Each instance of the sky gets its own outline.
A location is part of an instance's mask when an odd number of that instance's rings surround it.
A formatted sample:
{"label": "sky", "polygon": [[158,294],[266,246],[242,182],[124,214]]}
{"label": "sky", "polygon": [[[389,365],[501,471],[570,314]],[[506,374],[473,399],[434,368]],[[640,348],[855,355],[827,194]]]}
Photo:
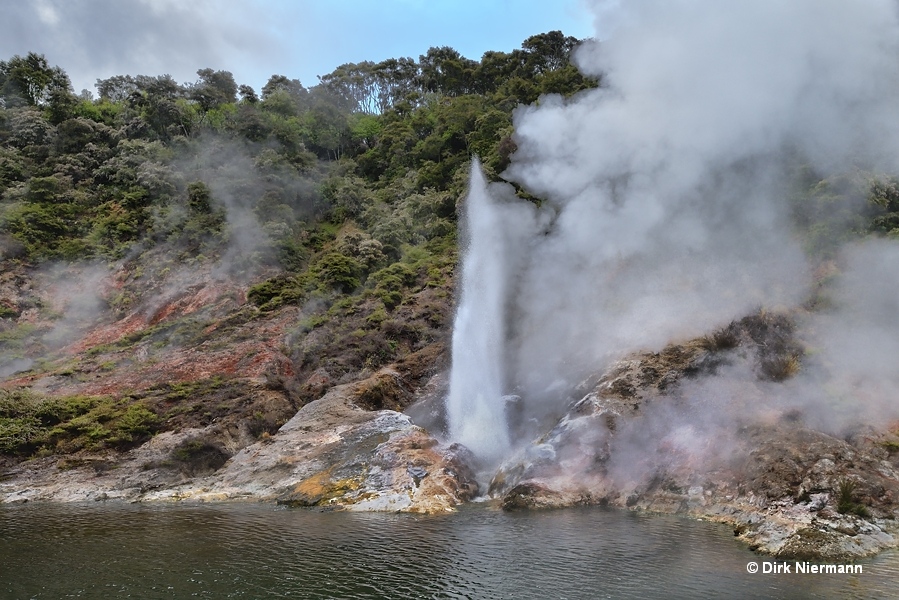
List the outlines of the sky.
{"label": "sky", "polygon": [[0,61],[32,51],[45,55],[50,63],[62,67],[71,78],[75,92],[87,89],[96,95],[95,80],[116,75],[171,75],[180,83],[197,81],[196,70],[203,68],[231,71],[238,83],[251,85],[258,91],[273,73],[298,79],[307,87],[317,84],[317,76],[325,75],[344,63],[407,56],[417,58],[433,46],[451,46],[467,57],[478,61],[486,50],[511,51],[530,35],[556,30],[580,38],[593,36],[590,15],[582,0],[319,0],[176,0],[0,0]]}

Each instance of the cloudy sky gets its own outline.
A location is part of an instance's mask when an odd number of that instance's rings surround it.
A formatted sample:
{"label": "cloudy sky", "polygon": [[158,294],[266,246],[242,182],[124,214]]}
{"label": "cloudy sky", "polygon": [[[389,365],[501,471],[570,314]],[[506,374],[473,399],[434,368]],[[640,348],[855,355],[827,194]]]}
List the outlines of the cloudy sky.
{"label": "cloudy sky", "polygon": [[52,64],[61,66],[69,74],[76,92],[86,88],[93,92],[96,79],[122,74],[171,75],[180,82],[196,81],[196,69],[208,67],[232,71],[237,81],[259,89],[272,74],[284,74],[309,86],[342,63],[405,56],[416,58],[430,47],[449,45],[471,59],[479,59],[485,50],[512,50],[530,35],[557,29],[579,38],[593,35],[589,15],[581,0],[307,0],[35,0],[0,0],[0,60],[33,51],[44,54]]}

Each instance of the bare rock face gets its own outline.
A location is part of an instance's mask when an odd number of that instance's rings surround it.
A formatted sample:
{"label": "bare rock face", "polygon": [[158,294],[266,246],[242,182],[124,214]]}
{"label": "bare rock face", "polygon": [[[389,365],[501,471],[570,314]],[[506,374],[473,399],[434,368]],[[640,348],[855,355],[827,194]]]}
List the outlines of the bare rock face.
{"label": "bare rock face", "polygon": [[182,469],[170,459],[177,448],[194,440],[203,439],[209,432],[199,428],[187,428],[177,432],[163,432],[142,445],[122,455],[115,452],[89,455],[39,458],[15,465],[0,476],[0,503],[15,503],[35,501],[81,502],[85,501],[116,500],[136,501],[157,490],[171,488],[190,480],[190,473]]}
{"label": "bare rock face", "polygon": [[[755,317],[742,320],[712,337],[632,357],[614,364],[603,377],[583,385],[584,394],[553,427],[500,467],[489,489],[506,510],[552,508],[586,504],[599,504],[664,513],[678,513],[732,524],[736,534],[754,550],[786,558],[847,559],[871,555],[899,544],[899,458],[897,436],[887,430],[860,429],[853,434],[839,437],[807,427],[793,412],[770,410],[764,401],[773,384],[795,367],[790,361],[797,355],[789,323],[778,317]],[[703,388],[697,383],[727,365],[728,360],[760,380],[757,388],[741,382],[732,399],[725,384]],[[733,415],[721,414],[741,401],[750,407],[736,406]],[[703,394],[715,395],[714,402],[703,403]],[[730,360],[727,353],[743,348]]]}
{"label": "bare rock face", "polygon": [[462,448],[442,446],[423,429],[413,424],[407,416],[391,410],[367,411],[357,404],[370,402],[372,397],[381,398],[385,390],[401,388],[402,383],[397,372],[385,369],[363,382],[335,387],[322,398],[303,407],[275,436],[246,448],[235,456],[216,476],[175,492],[176,497],[207,499],[256,498],[297,506],[321,506],[340,509],[365,511],[444,512],[469,499],[478,491]]}
{"label": "bare rock face", "polygon": [[209,432],[200,428],[163,433],[125,454],[73,459],[47,458],[22,463],[0,481],[0,502],[21,502],[33,500],[76,501],[118,499],[134,501],[169,500],[229,500],[272,501],[295,506],[314,506],[361,511],[446,512],[475,495],[478,489],[464,448],[443,445],[403,414],[392,410],[367,410],[373,406],[401,404],[410,392],[399,372],[386,368],[359,382],[334,387],[321,398],[305,406],[276,433],[244,448],[228,460],[229,453],[221,446],[210,442]]}

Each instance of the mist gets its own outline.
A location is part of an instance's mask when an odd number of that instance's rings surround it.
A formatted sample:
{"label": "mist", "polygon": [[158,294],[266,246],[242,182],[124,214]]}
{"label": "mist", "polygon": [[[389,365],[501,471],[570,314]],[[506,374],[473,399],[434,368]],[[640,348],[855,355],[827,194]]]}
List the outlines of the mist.
{"label": "mist", "polygon": [[[196,312],[196,319],[208,318],[207,312],[222,302],[243,302],[246,286],[279,270],[278,244],[290,239],[297,221],[312,216],[318,197],[312,175],[305,175],[288,166],[262,164],[245,145],[212,135],[196,138],[174,155],[161,161],[142,160],[139,171],[154,195],[148,211],[153,216],[148,237],[123,248],[123,257],[113,260],[49,261],[33,272],[40,295],[31,300],[44,309],[33,308],[26,321],[35,325],[34,342],[53,350],[76,344],[108,343],[137,327],[146,327],[175,314],[183,317]],[[188,205],[186,188],[190,182],[202,182],[209,191],[210,215],[221,219],[220,227],[198,226]],[[10,374],[29,369],[35,362],[30,358],[19,360],[0,360],[0,372]],[[0,240],[5,245],[0,250],[13,254],[17,251],[12,241]],[[164,349],[180,344],[176,340]]]}
{"label": "mist", "polygon": [[[895,105],[899,83],[899,16],[893,0],[725,3],[705,0],[636,0],[625,2],[592,2],[597,39],[582,45],[574,59],[584,73],[602,77],[603,86],[566,99],[550,96],[517,111],[514,118],[516,151],[504,176],[543,201],[542,216],[549,225],[538,234],[526,233],[514,219],[502,224],[521,233],[518,244],[507,247],[505,257],[516,257],[518,270],[508,275],[508,322],[502,368],[506,375],[504,393],[520,394],[525,418],[540,422],[561,416],[579,382],[632,352],[653,351],[703,335],[758,310],[795,311],[809,298],[814,267],[797,234],[790,199],[799,165],[823,178],[856,171],[895,173],[899,164],[899,113]],[[648,462],[659,444],[680,445],[699,462],[711,456],[737,425],[795,411],[809,424],[837,433],[860,423],[876,424],[897,416],[896,352],[899,344],[899,244],[880,239],[835,251],[840,274],[833,284],[834,306],[798,319],[807,354],[799,376],[782,384],[760,381],[746,361],[738,361],[707,381],[685,384],[675,405],[655,409],[618,435],[623,464],[640,464],[627,448],[638,448]]]}
{"label": "mist", "polygon": [[500,461],[512,448],[506,423],[506,401],[503,397],[508,383],[508,375],[505,371],[506,362],[507,314],[510,309],[509,292],[514,283],[514,275],[521,267],[519,258],[512,251],[533,238],[540,228],[535,209],[531,205],[514,201],[514,192],[508,184],[487,184],[477,160],[472,165],[468,195],[465,203],[462,228],[464,261],[462,271],[459,309],[455,320],[452,345],[454,367],[450,375],[449,394],[446,405],[450,437],[462,443],[483,460]]}
{"label": "mist", "polygon": [[877,239],[847,246],[842,253],[843,271],[833,286],[830,309],[809,317],[807,323],[808,367],[795,384],[803,393],[797,395],[810,399],[804,401],[810,419],[826,430],[840,433],[849,425],[858,423],[884,427],[899,418],[899,361],[899,244],[894,240]]}

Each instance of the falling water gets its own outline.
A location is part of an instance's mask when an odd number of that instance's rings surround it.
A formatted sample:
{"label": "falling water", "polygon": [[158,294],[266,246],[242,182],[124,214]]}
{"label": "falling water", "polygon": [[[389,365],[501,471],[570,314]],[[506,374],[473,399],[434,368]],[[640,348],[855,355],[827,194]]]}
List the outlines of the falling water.
{"label": "falling water", "polygon": [[463,249],[461,294],[454,324],[452,343],[452,368],[446,410],[450,436],[452,440],[462,443],[481,459],[492,462],[502,458],[510,446],[503,396],[504,309],[506,289],[505,241],[499,208],[490,195],[479,163],[476,159],[472,164],[469,189],[464,212],[466,243]]}

